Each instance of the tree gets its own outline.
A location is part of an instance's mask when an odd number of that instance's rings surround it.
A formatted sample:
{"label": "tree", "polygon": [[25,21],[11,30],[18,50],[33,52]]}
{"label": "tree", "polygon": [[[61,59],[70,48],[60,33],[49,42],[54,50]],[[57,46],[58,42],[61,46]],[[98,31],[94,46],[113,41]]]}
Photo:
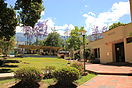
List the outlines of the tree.
{"label": "tree", "polygon": [[44,42],[45,44],[45,40],[39,40],[35,42],[31,45],[41,45],[41,46],[45,45]]}
{"label": "tree", "polygon": [[17,21],[16,14],[13,8],[9,8],[7,7],[7,3],[4,2],[4,0],[0,0],[0,38],[1,40],[4,36],[6,40],[4,41],[9,41],[11,37],[13,37],[15,34],[15,29],[17,25]]}
{"label": "tree", "polygon": [[46,46],[50,46],[59,47],[63,47],[64,43],[63,45],[63,40],[57,32],[53,32],[49,34],[48,35],[48,36],[45,41],[44,44]]}
{"label": "tree", "polygon": [[43,1],[41,0],[17,0],[15,4],[15,9],[18,10],[19,10],[20,22],[25,26],[31,26],[33,28],[36,23],[37,23],[38,19],[40,19],[41,15],[40,17],[42,10],[43,12],[44,8],[42,4]]}
{"label": "tree", "polygon": [[109,26],[109,30],[113,29],[117,27],[126,25],[126,24],[119,22],[117,23],[113,23],[113,24]]}
{"label": "tree", "polygon": [[[19,20],[21,24],[22,24],[24,29],[25,35],[27,38],[27,45],[30,44],[32,37],[34,34],[35,32],[35,36],[37,32],[38,33],[38,30],[35,26],[36,22],[37,24],[38,19],[40,19],[41,15],[41,13],[44,9],[43,4],[42,6],[43,1],[41,0],[17,0],[15,4],[15,9],[18,10],[19,15],[17,16],[21,19]],[[36,39],[37,41],[37,36],[39,35],[37,34]],[[29,28],[30,26],[30,29],[25,29],[28,28]],[[31,32],[26,31],[28,30]]]}
{"label": "tree", "polygon": [[15,46],[15,42],[14,37],[10,38],[10,40],[8,41],[4,41],[7,40],[4,36],[0,41],[0,47],[2,50],[2,54],[5,56],[7,56],[13,48]]}
{"label": "tree", "polygon": [[82,33],[78,32],[84,28],[82,26],[80,29],[76,26],[75,25],[75,29],[71,30],[70,36],[66,41],[68,45],[68,47],[66,48],[71,49],[73,48],[75,50],[80,49],[80,47],[82,44],[81,37],[80,39],[81,34]]}

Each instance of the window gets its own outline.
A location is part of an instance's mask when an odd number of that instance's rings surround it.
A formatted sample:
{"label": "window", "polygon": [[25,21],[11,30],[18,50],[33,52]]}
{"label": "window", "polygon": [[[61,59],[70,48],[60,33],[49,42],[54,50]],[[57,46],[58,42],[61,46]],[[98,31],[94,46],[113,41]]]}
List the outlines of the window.
{"label": "window", "polygon": [[130,37],[126,39],[127,43],[132,43],[132,37]]}

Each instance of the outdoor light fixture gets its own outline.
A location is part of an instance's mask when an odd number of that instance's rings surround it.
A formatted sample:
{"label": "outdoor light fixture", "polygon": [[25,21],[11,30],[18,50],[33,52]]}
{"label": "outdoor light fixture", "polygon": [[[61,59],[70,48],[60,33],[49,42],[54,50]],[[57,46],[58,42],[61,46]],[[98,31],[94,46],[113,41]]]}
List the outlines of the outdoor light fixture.
{"label": "outdoor light fixture", "polygon": [[84,73],[85,71],[85,60],[86,62],[85,57],[85,35],[87,31],[85,30],[81,30],[80,32],[82,33],[83,39],[83,49],[84,49],[83,53],[84,65]]}
{"label": "outdoor light fixture", "polygon": [[82,34],[82,36],[86,36],[85,35],[87,31],[86,30],[82,30],[80,31]]}

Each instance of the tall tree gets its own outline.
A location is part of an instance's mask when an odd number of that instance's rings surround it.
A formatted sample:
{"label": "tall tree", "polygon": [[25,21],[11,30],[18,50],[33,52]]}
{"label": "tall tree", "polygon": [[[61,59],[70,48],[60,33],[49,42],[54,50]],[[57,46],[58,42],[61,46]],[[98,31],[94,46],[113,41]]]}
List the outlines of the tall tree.
{"label": "tall tree", "polygon": [[63,45],[63,40],[57,32],[53,32],[49,34],[48,35],[48,36],[45,41],[45,46],[50,46],[59,47],[63,47],[64,43]]}
{"label": "tall tree", "polygon": [[8,41],[9,41],[11,37],[15,35],[15,29],[17,25],[17,21],[16,14],[13,8],[9,8],[7,7],[7,3],[4,2],[4,0],[0,0],[0,38],[1,40],[4,36],[7,42]]}
{"label": "tall tree", "polygon": [[41,15],[41,13],[44,9],[43,5],[42,4],[43,1],[41,0],[17,0],[15,5],[15,9],[18,10],[19,10],[19,14],[21,23],[25,26],[31,26],[33,28],[36,23],[37,23],[38,19],[40,19]]}

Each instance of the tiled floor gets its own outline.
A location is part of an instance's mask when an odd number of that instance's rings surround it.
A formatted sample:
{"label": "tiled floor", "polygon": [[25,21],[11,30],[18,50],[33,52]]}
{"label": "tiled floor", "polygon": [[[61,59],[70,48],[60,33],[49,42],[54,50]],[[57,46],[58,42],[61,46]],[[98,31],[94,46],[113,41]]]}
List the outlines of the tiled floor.
{"label": "tiled floor", "polygon": [[100,75],[96,76],[96,77],[92,79],[80,86],[77,88],[132,88],[132,76],[125,76],[111,75]]}

